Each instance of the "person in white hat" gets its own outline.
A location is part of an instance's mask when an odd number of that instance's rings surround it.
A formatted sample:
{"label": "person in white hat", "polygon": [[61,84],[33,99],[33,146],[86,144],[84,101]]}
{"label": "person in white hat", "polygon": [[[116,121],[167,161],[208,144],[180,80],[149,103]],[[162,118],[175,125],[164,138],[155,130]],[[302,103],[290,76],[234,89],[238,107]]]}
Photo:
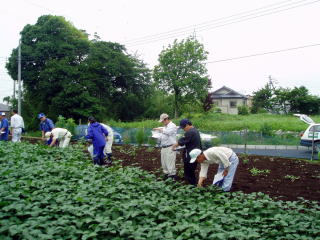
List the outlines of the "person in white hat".
{"label": "person in white hat", "polygon": [[53,128],[51,132],[47,132],[46,131],[45,136],[49,142],[50,138],[52,140],[49,146],[51,147],[55,145],[58,139],[59,143],[59,147],[61,148],[64,148],[68,146],[72,135],[67,129],[61,128]]}
{"label": "person in white hat", "polygon": [[216,184],[220,187],[225,191],[230,191],[233,181],[234,177],[239,161],[237,156],[232,149],[224,147],[212,147],[202,152],[200,149],[193,149],[190,153],[191,158],[190,163],[196,162],[201,163],[201,168],[199,176],[198,186],[202,188],[204,180],[207,178],[207,174],[209,165],[214,163],[219,164],[217,174],[222,174],[223,179]]}
{"label": "person in white hat", "polygon": [[174,179],[176,178],[176,151],[173,150],[172,147],[176,143],[177,127],[170,119],[168,114],[164,113],[160,115],[159,123],[160,122],[165,126],[163,127],[154,128],[153,130],[158,131],[161,133],[160,139],[159,139],[161,147],[161,163],[163,171],[163,172],[167,178],[168,177]]}

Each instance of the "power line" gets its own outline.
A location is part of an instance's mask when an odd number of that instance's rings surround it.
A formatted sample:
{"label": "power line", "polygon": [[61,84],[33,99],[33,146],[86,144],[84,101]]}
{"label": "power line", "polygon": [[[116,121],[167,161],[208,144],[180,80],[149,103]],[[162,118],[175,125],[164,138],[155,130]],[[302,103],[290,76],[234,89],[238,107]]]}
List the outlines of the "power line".
{"label": "power line", "polygon": [[[208,63],[213,63],[227,61],[235,60],[243,58],[253,57],[257,56],[270,54],[295,50],[311,47],[319,46],[320,44],[317,43],[317,44],[304,45],[302,46],[284,49],[266,52],[261,53],[251,54],[243,56],[229,58],[223,59],[207,62]],[[60,54],[62,55],[51,55],[47,57],[49,58],[34,58],[26,57],[28,58],[22,57],[25,58],[20,60],[29,63],[34,63],[38,61],[57,60],[63,60],[61,59],[53,59],[53,57],[69,57],[66,55]],[[4,74],[4,72],[0,72],[0,74]]]}
{"label": "power line", "polygon": [[126,41],[125,43],[128,43],[142,40],[155,37],[160,37],[165,34],[178,32],[182,30],[193,30],[198,27],[204,25],[210,24],[215,22],[230,18],[247,13],[256,11],[257,10],[266,8],[270,6],[278,5],[283,3],[293,1],[291,0],[285,0],[287,1],[280,2],[262,7],[255,9],[242,12],[225,17],[223,17],[219,18],[193,25],[175,29],[168,31],[160,33],[149,35],[142,37],[141,37]]}
{"label": "power line", "polygon": [[212,61],[208,62],[206,62],[207,64],[214,63],[229,61],[241,59],[246,58],[260,56],[264,55],[277,53],[289,51],[301,49],[311,47],[320,46],[320,43],[316,44],[314,44],[301,46],[297,47],[284,49],[278,50],[267,52],[259,53],[248,55],[236,57],[229,58],[217,60]]}
{"label": "power line", "polygon": [[[195,28],[196,25],[191,26],[193,29],[177,31],[175,30],[168,32],[152,35],[146,37],[142,37],[139,39],[131,41],[128,41],[124,43],[130,46],[136,46],[168,39],[179,36],[183,35],[190,34],[190,32],[195,30],[199,32],[208,30],[220,27],[249,20],[260,17],[277,13],[304,6],[312,4],[320,1],[320,0],[316,0],[311,2],[303,3],[307,0],[300,0],[300,1],[269,9],[264,10],[259,12],[255,12],[250,14],[245,15],[243,13],[232,15],[228,17],[213,20],[204,24],[200,24],[199,26]],[[234,16],[239,16],[237,15],[244,15],[238,17],[229,19],[230,20],[221,21],[221,19],[225,19]],[[255,11],[253,10],[245,12],[244,13]],[[283,9],[284,7],[289,5],[290,6]],[[277,9],[282,8],[275,11],[270,11]]]}
{"label": "power line", "polygon": [[222,17],[217,19],[212,20],[203,22],[198,24],[196,24],[189,26],[179,28],[164,32],[156,34],[149,35],[142,37],[137,38],[129,40],[126,42],[130,42],[138,40],[147,38],[152,37],[158,36],[163,34],[175,32],[180,30],[193,29],[204,24],[206,24],[214,22],[228,18],[240,15],[246,13],[261,9],[271,6],[277,5],[282,3],[291,1],[293,0],[287,0],[285,1],[269,5],[255,9],[243,12],[237,13],[239,14],[234,14],[226,17]]}

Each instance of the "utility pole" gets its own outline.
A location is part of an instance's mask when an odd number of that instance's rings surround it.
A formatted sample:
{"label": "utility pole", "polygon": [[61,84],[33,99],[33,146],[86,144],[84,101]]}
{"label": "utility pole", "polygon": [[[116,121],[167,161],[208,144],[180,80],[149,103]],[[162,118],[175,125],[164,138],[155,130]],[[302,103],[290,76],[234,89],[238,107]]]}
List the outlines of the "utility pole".
{"label": "utility pole", "polygon": [[16,84],[16,80],[13,80],[13,100],[17,99],[16,98],[15,93],[16,92],[15,88]]}
{"label": "utility pole", "polygon": [[18,114],[21,115],[21,39],[19,40],[18,57]]}

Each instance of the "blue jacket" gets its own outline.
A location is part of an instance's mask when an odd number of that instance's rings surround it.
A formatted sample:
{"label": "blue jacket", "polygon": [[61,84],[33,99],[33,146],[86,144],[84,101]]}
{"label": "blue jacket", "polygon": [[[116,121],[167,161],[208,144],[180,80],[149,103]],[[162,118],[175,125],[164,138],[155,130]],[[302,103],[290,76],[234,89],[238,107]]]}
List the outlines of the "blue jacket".
{"label": "blue jacket", "polygon": [[54,124],[52,120],[48,118],[45,119],[45,120],[40,123],[40,130],[46,132],[44,133],[49,132],[54,128],[55,128]]}
{"label": "blue jacket", "polygon": [[104,146],[106,143],[105,137],[108,136],[108,132],[100,123],[96,122],[91,124],[90,124],[88,128],[88,132],[86,136],[86,139],[92,139],[93,146],[94,148]]}
{"label": "blue jacket", "polygon": [[0,139],[3,140],[8,140],[9,130],[9,123],[7,119],[8,118],[4,118],[1,120],[0,129],[3,128],[4,128],[4,132],[3,130],[4,133],[0,135]]}

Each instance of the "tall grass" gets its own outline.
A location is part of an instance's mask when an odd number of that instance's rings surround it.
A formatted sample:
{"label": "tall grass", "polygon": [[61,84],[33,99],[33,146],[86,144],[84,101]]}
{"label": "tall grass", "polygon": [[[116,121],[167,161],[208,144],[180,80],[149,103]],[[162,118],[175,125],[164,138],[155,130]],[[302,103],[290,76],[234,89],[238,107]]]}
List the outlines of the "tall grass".
{"label": "tall grass", "polygon": [[[238,115],[234,115],[218,113],[210,113],[208,114],[188,114],[189,119],[190,119],[195,127],[202,131],[233,131],[242,130],[246,128],[251,131],[261,131],[266,125],[272,130],[290,131],[297,132],[303,131],[307,128],[307,124],[303,123],[299,118],[291,115],[277,115],[264,113],[262,114]],[[152,128],[156,127],[160,125],[157,118],[153,120],[147,120],[136,122],[123,122],[109,121],[108,123],[112,126],[124,128]],[[316,122],[320,122],[320,115],[310,117]],[[172,121],[178,125],[180,120],[186,116],[186,115],[174,120]]]}

